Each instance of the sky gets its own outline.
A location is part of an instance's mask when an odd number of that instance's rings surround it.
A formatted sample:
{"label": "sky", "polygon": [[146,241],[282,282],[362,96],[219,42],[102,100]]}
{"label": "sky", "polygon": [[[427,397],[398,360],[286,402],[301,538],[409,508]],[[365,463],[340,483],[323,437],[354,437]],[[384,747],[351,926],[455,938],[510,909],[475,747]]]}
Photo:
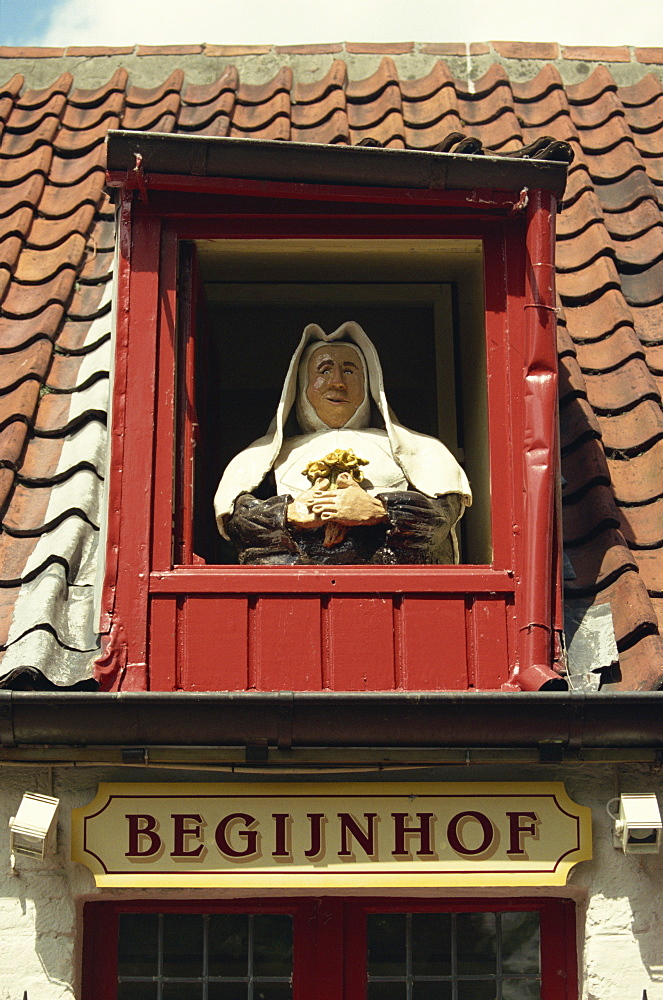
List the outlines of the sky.
{"label": "sky", "polygon": [[293,44],[346,41],[376,41],[463,42],[496,40],[555,41],[569,45],[614,45],[663,46],[663,2],[659,0],[549,0],[545,3],[528,0],[354,0],[151,0],[0,0],[0,45],[105,45],[214,43],[219,44]]}

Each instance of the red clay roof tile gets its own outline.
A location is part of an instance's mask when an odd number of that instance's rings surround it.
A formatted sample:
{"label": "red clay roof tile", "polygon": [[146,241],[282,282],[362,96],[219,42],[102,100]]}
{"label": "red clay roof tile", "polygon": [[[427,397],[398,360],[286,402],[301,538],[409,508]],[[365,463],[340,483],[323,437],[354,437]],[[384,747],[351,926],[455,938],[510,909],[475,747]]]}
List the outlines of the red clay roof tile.
{"label": "red clay roof tile", "polygon": [[656,100],[663,91],[663,84],[659,78],[650,72],[633,84],[619,87],[617,91],[628,116],[630,109],[645,107]]}
{"label": "red clay roof tile", "polygon": [[49,117],[60,119],[66,107],[66,99],[64,95],[56,93],[44,104],[33,107],[22,108],[18,103],[12,111],[5,124],[5,131],[17,134],[25,133],[33,130]]}
{"label": "red clay roof tile", "polygon": [[14,100],[17,98],[24,84],[24,75],[16,73],[4,85],[0,85],[0,97],[4,97],[6,96]]}
{"label": "red clay roof tile", "polygon": [[76,88],[69,94],[68,107],[85,108],[92,108],[103,104],[112,97],[113,93],[119,93],[124,98],[128,76],[126,68],[119,67],[105,84],[95,89],[86,89]]}
{"label": "red clay roof tile", "polygon": [[630,51],[628,47],[624,46],[564,46],[562,49],[562,55],[564,59],[581,61],[606,62],[630,62]]}
{"label": "red clay roof tile", "polygon": [[122,127],[126,129],[165,131],[172,131],[172,127],[168,129],[155,128],[166,118],[172,118],[173,124],[180,109],[180,98],[178,92],[170,92],[165,94],[160,101],[151,103],[136,107],[127,105],[122,121]]}
{"label": "red clay roof tile", "polygon": [[69,299],[75,280],[75,271],[69,267],[65,267],[47,281],[34,285],[30,284],[26,285],[14,281],[11,285],[2,305],[4,315],[16,320],[36,316],[53,303],[64,303]]}
{"label": "red clay roof tile", "polygon": [[336,59],[332,63],[327,73],[320,80],[313,82],[294,81],[291,91],[293,106],[312,104],[316,104],[326,98],[330,92],[337,91],[342,95],[343,101],[345,101],[345,88],[348,78],[346,62]]}
{"label": "red clay roof tile", "polygon": [[606,90],[616,90],[617,86],[608,69],[603,66],[598,66],[586,79],[578,83],[565,87],[570,105],[577,105],[595,102]]}
{"label": "red clay roof tile", "polygon": [[21,95],[18,101],[18,107],[25,108],[39,107],[48,103],[51,99],[53,95],[58,94],[68,95],[73,81],[73,77],[71,73],[65,72],[48,87],[41,89],[29,89],[24,91]]}
{"label": "red clay roof tile", "polygon": [[0,242],[11,236],[15,236],[24,239],[32,223],[33,215],[33,211],[31,207],[24,206],[7,215],[0,217]]}
{"label": "red clay roof tile", "polygon": [[182,95],[182,104],[188,106],[201,106],[216,102],[222,94],[229,93],[233,95],[233,99],[239,83],[239,78],[237,70],[234,66],[228,66],[214,82],[207,84],[198,84],[188,83]]}
{"label": "red clay roof tile", "polygon": [[617,501],[620,505],[648,502],[658,497],[661,492],[661,468],[663,468],[663,439],[653,441],[650,447],[644,449],[639,453],[620,457],[612,456],[608,463]]}
{"label": "red clay roof tile", "polygon": [[86,177],[78,183],[70,186],[62,187],[51,184],[45,185],[39,205],[39,211],[41,215],[49,219],[67,219],[85,203],[96,207],[100,199],[104,176],[102,171],[97,170]]}
{"label": "red clay roof tile", "polygon": [[232,114],[234,103],[234,94],[225,91],[217,100],[207,105],[180,108],[177,123],[177,129],[188,131],[204,131],[208,134],[207,128],[221,114],[228,123]]}
{"label": "red clay roof tile", "polygon": [[349,80],[346,87],[346,96],[349,103],[356,103],[375,99],[384,88],[391,84],[398,82],[399,77],[393,59],[385,57],[381,61],[377,70],[367,78],[360,80]]}
{"label": "red clay roof tile", "polygon": [[159,103],[168,94],[172,93],[179,94],[183,85],[184,77],[183,70],[179,69],[173,72],[162,84],[154,88],[143,88],[132,85],[128,88],[126,96],[126,104],[130,107],[142,107]]}
{"label": "red clay roof tile", "polygon": [[39,339],[5,356],[0,371],[0,394],[18,387],[19,384],[29,379],[43,381],[52,356],[52,345],[47,339]]}
{"label": "red clay roof tile", "polygon": [[636,47],[635,52],[635,58],[638,62],[646,64],[663,64],[663,47]]}
{"label": "red clay roof tile", "polygon": [[36,338],[43,337],[54,339],[62,320],[64,310],[62,303],[54,303],[42,312],[28,319],[21,318],[19,322],[8,316],[0,315],[0,343],[2,350],[8,352],[22,347]]}
{"label": "red clay roof tile", "polygon": [[34,129],[24,133],[17,133],[11,132],[5,127],[0,144],[0,156],[11,157],[23,157],[39,146],[45,144],[52,144],[60,125],[58,118],[48,114]]}
{"label": "red clay roof tile", "polygon": [[26,243],[26,247],[32,249],[48,249],[60,244],[73,233],[87,234],[94,215],[94,205],[85,202],[70,215],[62,219],[36,218],[30,229],[29,236]]}
{"label": "red clay roof tile", "polygon": [[[512,80],[506,67],[496,62],[476,81],[455,80],[448,66],[439,60],[425,77],[401,80],[393,59],[386,56],[367,79],[349,80],[346,60],[335,59],[324,77],[314,82],[293,81],[292,68],[285,66],[267,83],[247,85],[231,65],[211,84],[185,84],[181,69],[153,89],[129,87],[126,70],[119,68],[106,84],[93,90],[71,90],[72,78],[65,73],[51,87],[19,95],[24,81],[16,76],[0,93],[0,116],[10,120],[0,148],[0,280],[9,286],[0,317],[0,496],[7,531],[0,538],[0,595],[11,593],[6,585],[24,577],[38,538],[71,530],[56,518],[46,521],[46,503],[56,484],[93,470],[94,462],[60,468],[64,436],[102,433],[106,371],[91,360],[106,353],[111,329],[109,277],[114,247],[113,207],[104,192],[105,135],[109,126],[329,142],[357,142],[367,137],[386,145],[432,148],[454,131],[477,137],[485,149],[514,150],[546,134],[570,143],[575,153],[558,227],[560,315],[560,418],[563,453],[565,531],[577,579],[568,583],[568,595],[610,602],[621,654],[622,690],[655,684],[652,656],[662,654],[646,582],[657,600],[663,595],[662,454],[661,386],[663,382],[663,249],[659,248],[663,223],[657,199],[663,180],[663,85],[652,72],[633,85],[618,87],[608,68],[598,65],[586,81],[565,87],[556,65],[544,65],[533,79]],[[496,42],[505,58],[537,58],[546,49]],[[204,58],[263,51],[261,47],[206,46]],[[58,515],[94,534],[88,513],[61,510]],[[63,559],[49,546],[43,564]],[[370,47],[382,55],[391,47]],[[48,372],[53,340],[56,352]]]}
{"label": "red clay roof tile", "polygon": [[[124,105],[124,93],[113,91],[104,102],[93,106],[77,106],[69,102],[62,119],[63,128],[75,130],[94,128],[102,121],[108,118],[112,118],[117,121],[123,113]],[[116,125],[109,125],[110,128]]]}
{"label": "red clay roof tile", "polygon": [[32,209],[38,204],[45,186],[44,176],[41,172],[31,174],[23,180],[5,187],[0,185],[0,217],[13,216],[18,206]]}

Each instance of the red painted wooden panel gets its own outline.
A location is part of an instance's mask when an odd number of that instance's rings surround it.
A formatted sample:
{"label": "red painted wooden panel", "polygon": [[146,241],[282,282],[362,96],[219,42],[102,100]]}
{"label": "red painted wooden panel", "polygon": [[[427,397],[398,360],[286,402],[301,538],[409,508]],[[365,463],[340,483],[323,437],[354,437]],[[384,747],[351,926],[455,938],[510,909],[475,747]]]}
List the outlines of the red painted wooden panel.
{"label": "red painted wooden panel", "polygon": [[150,690],[171,691],[177,689],[176,652],[176,640],[177,598],[173,596],[168,598],[154,598],[150,600],[149,650],[148,673]]}
{"label": "red painted wooden panel", "polygon": [[179,614],[180,650],[180,682],[182,690],[197,691],[245,690],[248,682],[247,657],[248,613],[246,596],[238,595],[234,597],[185,597]]}
{"label": "red painted wooden panel", "polygon": [[464,598],[439,598],[419,594],[403,596],[402,601],[396,601],[395,615],[397,670],[397,686],[409,690],[465,690],[468,686],[466,629],[466,603]]}
{"label": "red painted wooden panel", "polygon": [[507,607],[502,596],[495,595],[479,594],[473,601],[468,616],[469,637],[471,645],[471,657],[468,665],[471,673],[469,686],[474,687],[479,690],[499,690],[510,674],[507,635]]}
{"label": "red painted wooden panel", "polygon": [[262,690],[320,690],[322,683],[320,608],[320,599],[318,595],[305,596],[289,594],[259,598],[250,610],[249,638],[250,660],[250,686]]}
{"label": "red painted wooden panel", "polygon": [[394,648],[393,601],[389,598],[366,595],[330,597],[328,606],[323,612],[323,641],[325,645],[325,672],[332,690],[389,690],[395,687],[394,658]]}

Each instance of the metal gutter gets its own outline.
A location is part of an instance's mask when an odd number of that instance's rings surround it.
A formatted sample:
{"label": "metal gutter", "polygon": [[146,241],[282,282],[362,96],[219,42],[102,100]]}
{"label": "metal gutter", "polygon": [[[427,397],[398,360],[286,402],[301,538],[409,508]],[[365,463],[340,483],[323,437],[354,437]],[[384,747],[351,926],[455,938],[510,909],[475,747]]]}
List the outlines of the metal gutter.
{"label": "metal gutter", "polygon": [[323,692],[117,693],[0,691],[0,742],[3,747],[34,746],[123,747],[176,746],[272,746],[281,748],[346,747],[492,747],[542,747],[574,750],[596,747],[663,748],[663,692],[623,693],[539,692],[518,693],[486,692],[397,692],[377,693]]}
{"label": "metal gutter", "polygon": [[558,200],[564,192],[568,163],[552,160],[341,145],[334,145],[241,138],[178,135],[111,129],[106,136],[108,173],[140,171],[142,176],[166,174],[304,183],[448,190],[467,190],[484,189],[521,192],[524,187],[552,191]]}

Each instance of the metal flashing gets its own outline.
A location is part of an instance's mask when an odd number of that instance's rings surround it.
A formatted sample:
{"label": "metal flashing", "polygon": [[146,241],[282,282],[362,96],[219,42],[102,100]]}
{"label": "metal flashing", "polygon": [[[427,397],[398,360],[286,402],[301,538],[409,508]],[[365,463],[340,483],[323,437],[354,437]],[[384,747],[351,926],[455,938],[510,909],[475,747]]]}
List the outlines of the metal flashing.
{"label": "metal flashing", "polygon": [[491,189],[519,192],[525,187],[552,191],[558,199],[564,192],[568,163],[552,160],[411,150],[365,146],[336,145],[260,139],[219,137],[119,130],[110,130],[106,136],[108,173],[136,171],[138,165],[142,176],[152,174],[170,174],[308,183],[447,190]]}

